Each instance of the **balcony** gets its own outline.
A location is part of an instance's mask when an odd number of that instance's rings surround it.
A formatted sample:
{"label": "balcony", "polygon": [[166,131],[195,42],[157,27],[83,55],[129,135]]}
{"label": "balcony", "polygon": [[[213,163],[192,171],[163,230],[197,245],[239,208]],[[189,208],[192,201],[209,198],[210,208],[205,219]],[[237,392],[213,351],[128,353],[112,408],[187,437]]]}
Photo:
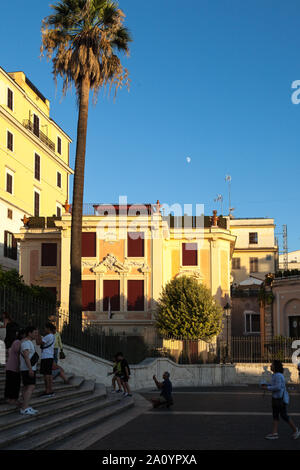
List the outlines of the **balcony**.
{"label": "balcony", "polygon": [[23,126],[32,133],[38,138],[48,147],[54,152],[55,152],[55,144],[38,128],[29,120],[23,120]]}

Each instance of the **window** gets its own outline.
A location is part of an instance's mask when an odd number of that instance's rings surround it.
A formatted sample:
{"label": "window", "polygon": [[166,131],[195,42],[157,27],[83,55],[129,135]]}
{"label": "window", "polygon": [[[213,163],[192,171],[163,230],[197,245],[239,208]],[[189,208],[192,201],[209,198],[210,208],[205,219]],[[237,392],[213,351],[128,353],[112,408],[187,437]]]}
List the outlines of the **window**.
{"label": "window", "polygon": [[144,233],[142,232],[128,232],[127,241],[127,253],[128,257],[144,257]]}
{"label": "window", "polygon": [[254,312],[248,311],[246,311],[244,312],[245,316],[245,333],[259,333],[260,331],[260,314],[258,314]]}
{"label": "window", "polygon": [[13,151],[13,134],[9,131],[7,131],[7,146],[8,150]]}
{"label": "window", "polygon": [[40,181],[40,157],[39,155],[35,153],[35,167],[34,171],[35,179],[38,179],[36,180]]}
{"label": "window", "polygon": [[13,218],[13,211],[10,209],[8,209],[7,213],[7,217],[12,220]]}
{"label": "window", "polygon": [[36,191],[34,191],[34,215],[35,217],[39,217],[40,209],[40,194]]}
{"label": "window", "polygon": [[232,269],[240,269],[240,258],[233,258],[232,261]]}
{"label": "window", "polygon": [[249,244],[257,244],[258,242],[258,233],[256,232],[252,232],[250,233],[249,234]]}
{"label": "window", "polygon": [[17,260],[17,244],[16,239],[15,239],[13,234],[7,231],[4,231],[4,257],[11,258],[9,259]]}
{"label": "window", "polygon": [[108,311],[109,309],[109,299],[110,301],[110,308],[112,312],[115,311],[120,311],[120,281],[118,280],[104,280],[103,283],[103,311]]}
{"label": "window", "polygon": [[7,91],[7,105],[9,109],[13,110],[13,94],[12,90],[8,88]]}
{"label": "window", "polygon": [[96,232],[82,232],[82,257],[96,257]]}
{"label": "window", "polygon": [[6,174],[6,191],[11,194],[13,194],[13,175],[7,171]]}
{"label": "window", "polygon": [[272,255],[266,255],[266,261],[271,261],[272,259]]}
{"label": "window", "polygon": [[57,151],[60,155],[61,153],[61,146],[62,142],[60,137],[57,137]]}
{"label": "window", "polygon": [[142,280],[128,280],[127,289],[127,310],[130,311],[144,311],[144,281]]}
{"label": "window", "polygon": [[96,309],[96,299],[95,295],[96,291],[96,281],[94,280],[83,280],[82,283],[82,310],[85,311],[95,311]]}
{"label": "window", "polygon": [[61,217],[62,211],[61,206],[59,205],[57,205],[56,210],[56,215],[57,217]]}
{"label": "window", "polygon": [[198,262],[197,255],[197,243],[183,243],[182,246],[182,265],[185,266],[197,266]]}
{"label": "window", "polygon": [[250,258],[250,273],[253,273],[258,272],[258,258]]}
{"label": "window", "polygon": [[57,266],[57,244],[55,243],[42,243],[42,247],[41,254],[42,255],[41,264],[43,266]]}
{"label": "window", "polygon": [[39,133],[40,123],[39,117],[35,114],[34,113],[33,120],[33,133],[38,137],[39,137]]}
{"label": "window", "polygon": [[61,173],[59,172],[57,172],[57,185],[60,189],[61,187]]}

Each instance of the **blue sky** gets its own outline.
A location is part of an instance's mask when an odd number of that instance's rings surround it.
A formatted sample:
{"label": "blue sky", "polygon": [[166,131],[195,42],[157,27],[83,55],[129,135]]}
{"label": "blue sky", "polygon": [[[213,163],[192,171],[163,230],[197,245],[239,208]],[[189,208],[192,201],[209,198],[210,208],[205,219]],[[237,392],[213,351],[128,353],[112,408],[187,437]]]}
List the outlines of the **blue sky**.
{"label": "blue sky", "polygon": [[[300,166],[300,106],[291,103],[292,81],[300,79],[300,2],[295,0],[192,0],[183,2],[178,0],[120,0],[120,5],[127,15],[126,22],[133,36],[130,59],[123,59],[132,79],[130,92],[121,89],[116,100],[99,95],[98,104],[90,107],[87,148],[85,202],[117,202],[119,195],[128,195],[128,202],[154,202],[158,199],[163,203],[204,203],[206,214],[221,206],[213,201],[218,193],[224,196],[224,212],[228,212],[228,193],[225,181],[225,174],[231,174],[232,203],[236,217],[274,217],[278,233],[282,231],[282,224],[288,224],[289,250],[300,249],[299,186]],[[39,59],[40,33],[41,19],[50,13],[49,0],[34,0],[28,3],[18,0],[1,4],[2,19],[0,33],[1,44],[0,65],[7,71],[23,70],[31,80],[51,102],[51,115],[75,141],[76,137],[77,113],[74,91],[62,99],[60,86],[56,89],[51,74],[51,64]],[[18,12],[13,21],[2,21],[11,16],[12,7]],[[75,143],[70,153],[74,164]]]}

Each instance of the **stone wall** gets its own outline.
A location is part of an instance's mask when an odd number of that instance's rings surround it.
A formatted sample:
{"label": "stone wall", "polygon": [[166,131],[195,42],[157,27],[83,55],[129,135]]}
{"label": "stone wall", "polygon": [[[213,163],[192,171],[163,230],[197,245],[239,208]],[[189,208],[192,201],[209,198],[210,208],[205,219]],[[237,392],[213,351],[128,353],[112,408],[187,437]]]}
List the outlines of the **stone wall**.
{"label": "stone wall", "polygon": [[[249,364],[241,363],[230,365],[217,364],[185,365],[177,364],[166,358],[148,358],[139,364],[130,366],[131,372],[130,385],[133,390],[137,390],[151,387],[152,389],[154,384],[152,378],[154,373],[160,380],[164,371],[170,372],[173,385],[178,387],[187,386],[217,386],[247,384],[255,384],[259,385],[262,380],[271,381],[270,364]],[[93,379],[110,387],[112,377],[107,374],[112,371],[112,364],[113,363],[67,346],[64,349],[67,358],[59,363],[68,373],[72,373],[83,376],[88,379]],[[293,364],[284,364],[286,380],[291,383],[298,383],[298,378],[297,367]]]}

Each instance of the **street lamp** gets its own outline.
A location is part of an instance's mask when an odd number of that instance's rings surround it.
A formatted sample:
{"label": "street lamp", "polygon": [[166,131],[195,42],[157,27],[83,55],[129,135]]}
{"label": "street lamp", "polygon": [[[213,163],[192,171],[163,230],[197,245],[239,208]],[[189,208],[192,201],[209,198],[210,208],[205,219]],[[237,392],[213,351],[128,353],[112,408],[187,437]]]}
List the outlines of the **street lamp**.
{"label": "street lamp", "polygon": [[225,306],[224,305],[224,310],[226,318],[227,327],[226,344],[226,354],[225,363],[226,363],[230,362],[229,353],[229,321],[231,314],[231,305],[227,302]]}

